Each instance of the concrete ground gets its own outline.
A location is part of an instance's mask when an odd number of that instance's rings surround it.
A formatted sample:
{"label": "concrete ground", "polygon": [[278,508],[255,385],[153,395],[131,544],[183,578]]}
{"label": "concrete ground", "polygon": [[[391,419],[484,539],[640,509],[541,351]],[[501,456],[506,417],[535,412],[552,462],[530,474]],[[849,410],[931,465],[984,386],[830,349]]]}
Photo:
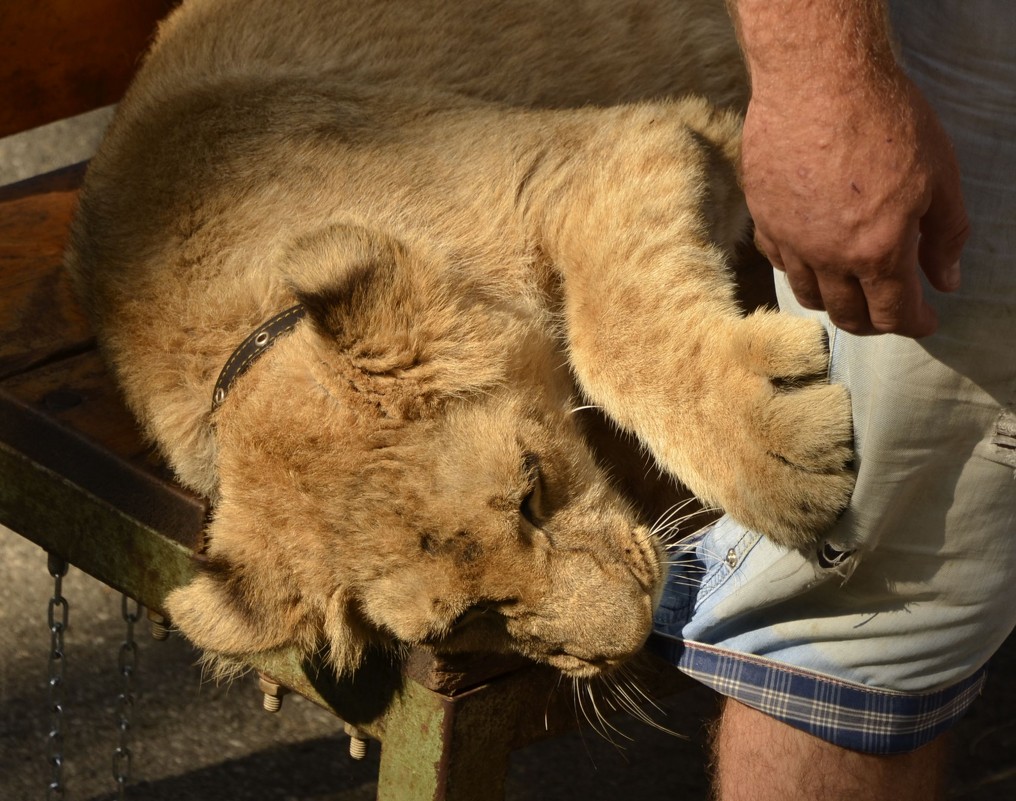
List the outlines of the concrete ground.
{"label": "concrete ground", "polygon": [[[131,730],[132,779],[127,796],[138,801],[356,801],[374,798],[379,749],[374,743],[364,762],[351,761],[336,720],[301,698],[287,697],[280,714],[262,712],[259,695],[249,678],[224,687],[202,681],[195,651],[178,637],[155,643],[142,623],[137,632],[140,662]],[[705,727],[715,708],[715,699],[704,688],[665,701],[656,717],[683,737],[672,736],[630,721],[617,723],[633,739],[610,743],[589,729],[524,749],[514,756],[509,778],[508,798],[517,801],[707,799]],[[49,728],[47,603],[53,589],[44,552],[12,533],[0,528],[0,801],[44,799],[49,778],[47,736]],[[112,757],[116,742],[115,698],[121,687],[116,658],[124,635],[119,595],[72,568],[63,585],[71,623],[66,637],[65,798],[77,801],[115,798]],[[1016,641],[1010,640],[998,655],[987,690],[957,730],[951,798],[969,801],[1005,801],[1016,798],[1016,681]],[[107,110],[78,121],[0,141],[0,185],[88,157],[109,116]]]}

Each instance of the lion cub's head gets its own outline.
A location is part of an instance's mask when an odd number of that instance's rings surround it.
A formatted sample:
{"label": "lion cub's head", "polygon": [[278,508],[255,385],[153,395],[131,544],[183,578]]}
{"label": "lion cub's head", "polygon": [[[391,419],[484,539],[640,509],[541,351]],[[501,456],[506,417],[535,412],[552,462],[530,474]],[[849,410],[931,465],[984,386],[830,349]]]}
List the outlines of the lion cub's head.
{"label": "lion cub's head", "polygon": [[339,226],[300,242],[289,258],[289,278],[309,316],[236,385],[216,416],[219,492],[204,565],[195,581],[171,594],[167,605],[174,621],[195,644],[220,657],[235,658],[291,644],[313,653],[324,643],[337,673],[356,669],[368,644],[389,641],[431,645],[440,649],[515,651],[577,675],[591,675],[636,653],[649,633],[653,606],[662,581],[660,549],[595,460],[573,409],[578,402],[546,299],[499,291],[377,234]]}

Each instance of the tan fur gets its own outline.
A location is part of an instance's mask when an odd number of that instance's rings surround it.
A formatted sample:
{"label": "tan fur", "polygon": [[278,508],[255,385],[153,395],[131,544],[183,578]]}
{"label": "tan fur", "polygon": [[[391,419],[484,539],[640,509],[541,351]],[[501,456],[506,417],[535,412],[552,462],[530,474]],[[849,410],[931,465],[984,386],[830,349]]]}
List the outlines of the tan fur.
{"label": "tan fur", "polygon": [[[363,3],[262,0],[189,0],[166,23],[90,169],[68,257],[125,397],[184,483],[215,500],[205,569],[168,600],[175,623],[202,648],[230,658],[293,644],[310,651],[325,642],[336,671],[353,670],[370,642],[400,641],[462,649],[512,649],[582,676],[630,657],[646,638],[664,573],[659,547],[590,452],[576,405],[594,403],[701,497],[790,547],[808,545],[842,508],[851,488],[848,403],[842,391],[821,383],[827,361],[820,327],[769,312],[742,318],[734,300],[726,259],[746,220],[734,173],[745,80],[722,0],[450,3],[439,0]],[[213,415],[211,389],[230,352],[256,326],[300,299],[311,314],[252,367]]]}

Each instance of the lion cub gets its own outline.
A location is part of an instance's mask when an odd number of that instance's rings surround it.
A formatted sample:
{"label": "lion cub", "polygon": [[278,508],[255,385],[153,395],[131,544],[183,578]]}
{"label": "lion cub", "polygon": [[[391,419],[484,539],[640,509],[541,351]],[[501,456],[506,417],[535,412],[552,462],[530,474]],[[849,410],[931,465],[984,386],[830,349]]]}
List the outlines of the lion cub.
{"label": "lion cub", "polygon": [[726,263],[747,222],[735,175],[745,78],[722,0],[646,4],[637,0],[596,0],[576,6],[546,0],[452,3],[442,0],[366,3],[290,0],[187,0],[163,25],[88,174],[67,258],[130,407],[183,481],[215,502],[200,576],[167,599],[174,621],[194,643],[226,660],[293,644],[310,652],[324,644],[336,672],[355,670],[368,643],[394,640],[449,648],[513,650],[578,676],[592,675],[635,654],[647,636],[666,569],[659,545],[591,453],[576,406],[594,404],[699,496],[788,547],[807,546],[844,506],[852,485],[849,406],[843,391],[822,382],[827,358],[819,325],[770,312],[741,316]]}

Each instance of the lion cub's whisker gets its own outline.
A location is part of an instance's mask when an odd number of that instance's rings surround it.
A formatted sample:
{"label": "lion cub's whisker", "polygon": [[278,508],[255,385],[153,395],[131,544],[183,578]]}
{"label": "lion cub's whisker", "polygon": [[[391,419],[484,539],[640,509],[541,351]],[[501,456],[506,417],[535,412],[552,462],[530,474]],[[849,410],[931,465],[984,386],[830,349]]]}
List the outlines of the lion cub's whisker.
{"label": "lion cub's whisker", "polygon": [[586,405],[582,406],[575,407],[569,410],[569,414],[573,414],[581,411],[590,410],[602,410],[602,406],[592,405]]}
{"label": "lion cub's whisker", "polygon": [[619,682],[605,685],[613,693],[622,709],[643,724],[662,732],[677,737],[687,739],[686,736],[674,731],[655,720],[628,691],[633,691],[645,698],[659,713],[664,714],[664,710],[654,702],[637,686],[632,678],[628,677],[627,687]]}
{"label": "lion cub's whisker", "polygon": [[593,707],[597,719],[600,723],[599,731],[611,744],[624,751],[624,746],[615,743],[609,732],[613,732],[622,738],[630,742],[634,742],[634,738],[612,724],[607,717],[600,709],[596,699],[592,683],[588,682],[585,685],[586,693]]}

